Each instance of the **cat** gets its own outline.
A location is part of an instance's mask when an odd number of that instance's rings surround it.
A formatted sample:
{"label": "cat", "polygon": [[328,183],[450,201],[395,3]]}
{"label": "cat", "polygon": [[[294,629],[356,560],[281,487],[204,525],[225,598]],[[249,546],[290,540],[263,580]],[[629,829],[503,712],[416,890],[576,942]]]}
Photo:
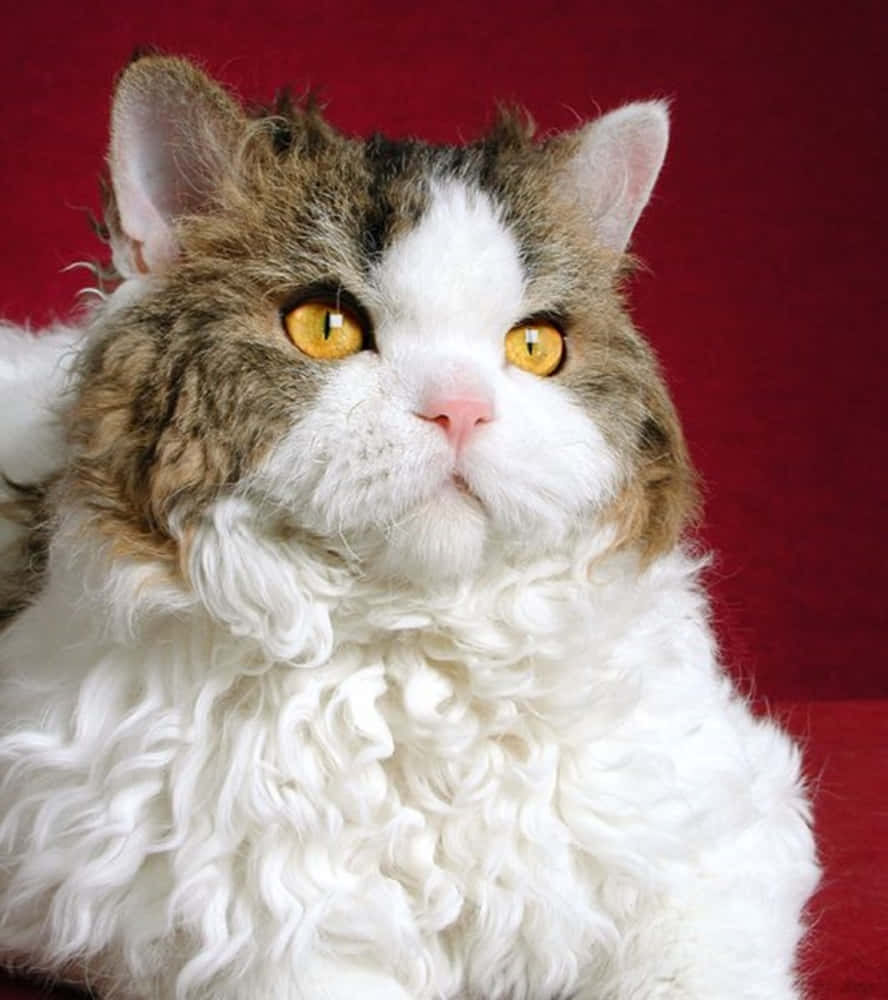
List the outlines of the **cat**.
{"label": "cat", "polygon": [[32,336],[9,326],[0,330],[0,457],[6,477],[0,680],[0,954],[7,963],[91,983],[99,994],[144,1000],[352,1000],[787,1000],[801,996],[797,951],[818,868],[799,751],[772,720],[755,718],[720,666],[700,576],[704,561],[684,539],[695,496],[694,472],[657,362],[623,307],[628,242],[666,155],[669,113],[662,101],[631,103],[567,133],[537,138],[526,115],[504,111],[488,135],[462,148],[340,135],[310,100],[249,113],[191,62],[154,54],[130,63],[113,99],[105,225],[118,281],[81,325]]}

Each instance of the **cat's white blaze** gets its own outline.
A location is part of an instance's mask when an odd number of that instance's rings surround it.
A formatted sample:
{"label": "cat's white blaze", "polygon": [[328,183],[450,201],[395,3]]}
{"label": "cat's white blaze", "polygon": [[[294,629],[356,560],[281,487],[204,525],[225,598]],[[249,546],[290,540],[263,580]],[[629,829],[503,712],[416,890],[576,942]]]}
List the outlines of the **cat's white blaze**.
{"label": "cat's white blaze", "polygon": [[[418,225],[390,248],[375,273],[375,334],[379,355],[364,354],[335,364],[315,405],[305,412],[256,477],[262,489],[292,509],[302,527],[339,538],[383,569],[429,583],[475,571],[484,559],[530,535],[534,548],[560,546],[577,525],[594,517],[612,496],[620,481],[620,465],[593,420],[556,382],[526,373],[506,364],[504,336],[527,312],[518,244],[486,194],[453,181],[432,186],[430,206]],[[457,451],[435,423],[421,417],[430,398],[480,398],[493,416],[479,424]],[[475,499],[455,489],[454,474],[469,484]]]}
{"label": "cat's white blaze", "polygon": [[374,276],[380,304],[376,338],[383,360],[391,365],[405,391],[405,401],[414,412],[421,412],[427,398],[447,396],[483,398],[496,406],[498,376],[504,367],[503,335],[524,307],[524,278],[517,245],[487,195],[453,180],[431,184],[429,206],[419,225],[389,248]]}
{"label": "cat's white blaze", "polygon": [[502,343],[510,324],[521,319],[524,302],[524,276],[517,243],[486,194],[455,180],[431,185],[429,206],[419,224],[388,249],[374,277],[383,306],[377,341],[382,352],[408,350],[419,341],[427,351],[463,352],[472,360],[500,368],[504,363]]}

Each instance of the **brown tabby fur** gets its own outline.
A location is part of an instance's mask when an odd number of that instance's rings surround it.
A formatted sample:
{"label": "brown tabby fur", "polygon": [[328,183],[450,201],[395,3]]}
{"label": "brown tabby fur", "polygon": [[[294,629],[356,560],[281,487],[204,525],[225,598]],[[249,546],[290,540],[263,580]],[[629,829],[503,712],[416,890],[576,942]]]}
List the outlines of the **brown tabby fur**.
{"label": "brown tabby fur", "polygon": [[12,493],[12,498],[0,503],[0,517],[18,525],[17,536],[10,546],[4,548],[0,555],[7,564],[0,576],[0,628],[26,606],[39,590],[45,570],[50,529],[48,496],[50,488],[49,484],[35,485],[21,485],[5,480],[6,490]]}
{"label": "brown tabby fur", "polygon": [[[121,551],[158,558],[174,573],[179,560],[171,520],[174,513],[184,534],[216,497],[235,488],[279,440],[300,408],[309,406],[330,368],[295,351],[284,335],[279,310],[301,290],[319,283],[346,289],[373,314],[377,301],[371,270],[387,246],[417,223],[426,205],[429,177],[456,177],[490,194],[518,239],[533,309],[559,317],[567,337],[567,359],[553,377],[579,398],[625,463],[625,486],[607,516],[617,525],[617,545],[638,547],[646,560],[673,547],[694,505],[694,480],[680,428],[654,357],[623,309],[621,287],[630,263],[600,248],[582,210],[568,194],[563,167],[579,142],[574,133],[536,141],[532,122],[521,113],[501,112],[490,134],[465,147],[433,146],[375,136],[366,141],[345,137],[325,121],[316,105],[279,101],[272,111],[248,118],[223,90],[185,61],[150,57],[131,64],[118,83],[120,104],[149,89],[156,94],[158,73],[166,77],[170,94],[191,93],[183,109],[182,157],[193,176],[186,213],[176,224],[179,255],[166,272],[150,276],[151,292],[99,322],[80,372],[80,390],[70,416],[72,459],[64,487],[91,514],[91,520]],[[112,195],[104,218],[117,259],[143,271],[139,248],[126,239]]]}

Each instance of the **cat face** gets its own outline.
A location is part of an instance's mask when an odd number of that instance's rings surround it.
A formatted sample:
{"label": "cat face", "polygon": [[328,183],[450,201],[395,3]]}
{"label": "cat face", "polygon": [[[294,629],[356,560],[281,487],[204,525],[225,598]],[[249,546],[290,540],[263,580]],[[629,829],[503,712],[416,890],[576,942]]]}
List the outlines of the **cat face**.
{"label": "cat face", "polygon": [[507,331],[556,304],[539,297],[517,241],[491,197],[461,180],[428,178],[428,204],[417,223],[389,246],[367,273],[365,295],[373,325],[374,348],[332,366],[310,409],[294,422],[257,475],[263,488],[283,506],[292,506],[304,527],[325,537],[343,537],[352,548],[385,560],[388,569],[415,576],[460,574],[476,570],[488,547],[545,549],[563,542],[566,530],[591,511],[601,510],[617,494],[621,462],[587,407],[559,379],[533,374],[506,360]]}
{"label": "cat face", "polygon": [[561,549],[579,532],[609,529],[615,541],[651,552],[672,545],[688,502],[690,477],[676,420],[652,357],[621,308],[618,283],[622,250],[653,183],[665,149],[665,112],[657,105],[633,105],[575,133],[536,144],[525,123],[506,117],[486,139],[464,148],[344,138],[310,109],[279,108],[277,114],[248,120],[222,91],[186,63],[156,57],[132,64],[119,84],[112,121],[112,199],[108,216],[117,267],[125,279],[86,359],[73,421],[75,453],[72,487],[100,530],[135,550],[180,564],[199,525],[219,503],[234,498],[254,516],[254,530],[282,538],[310,537],[363,568],[425,582],[471,576],[487,561]]}

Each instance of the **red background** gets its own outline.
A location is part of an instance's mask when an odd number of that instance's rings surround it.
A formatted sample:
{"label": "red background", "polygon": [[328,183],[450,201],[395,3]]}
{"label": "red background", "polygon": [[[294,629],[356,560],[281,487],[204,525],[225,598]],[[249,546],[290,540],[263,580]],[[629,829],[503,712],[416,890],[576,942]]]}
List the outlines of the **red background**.
{"label": "red background", "polygon": [[79,208],[97,209],[111,82],[135,45],[149,43],[195,57],[245,98],[268,99],[280,83],[321,86],[331,120],[346,131],[377,130],[450,142],[476,135],[490,119],[495,99],[520,101],[545,129],[563,129],[629,99],[656,96],[673,100],[673,143],[655,196],[638,230],[635,248],[649,268],[633,282],[633,311],[664,363],[706,491],[702,541],[717,554],[709,579],[726,660],[745,688],[772,702],[795,703],[789,724],[810,743],[809,765],[821,780],[819,808],[828,879],[810,973],[818,996],[888,997],[886,882],[873,845],[888,842],[888,819],[880,797],[888,761],[885,699],[886,497],[885,197],[888,163],[884,4],[874,2],[839,6],[749,0],[743,5],[610,2],[563,3],[550,9],[521,2],[366,5],[347,0],[323,8],[274,0],[255,4],[192,2],[183,9],[142,4],[131,10],[102,0],[83,6],[49,2],[19,4],[0,21],[0,102],[4,154],[0,160],[0,316],[37,325],[69,313],[83,275],[60,273],[66,263],[101,253]]}

